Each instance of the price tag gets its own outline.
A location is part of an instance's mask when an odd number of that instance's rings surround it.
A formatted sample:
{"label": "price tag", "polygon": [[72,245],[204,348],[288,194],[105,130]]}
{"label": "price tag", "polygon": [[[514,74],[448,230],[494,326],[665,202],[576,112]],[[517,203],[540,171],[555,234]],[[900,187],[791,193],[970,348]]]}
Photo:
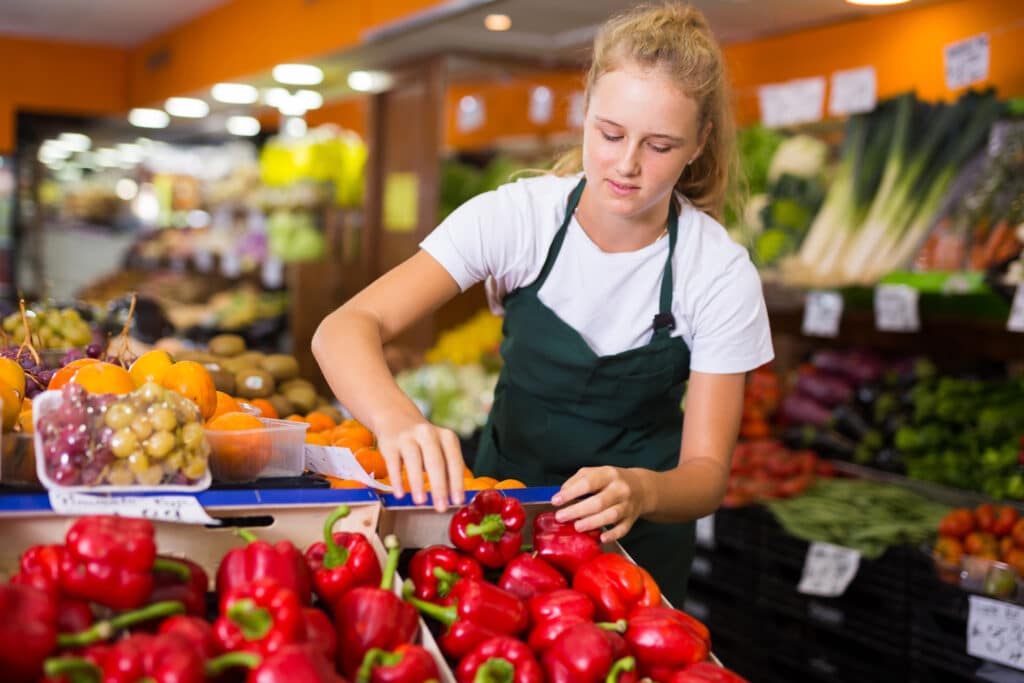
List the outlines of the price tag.
{"label": "price tag", "polygon": [[209,525],[219,525],[220,521],[209,516],[194,496],[181,495],[169,496],[106,496],[67,491],[51,490],[48,495],[51,508],[58,514],[78,516],[103,514],[150,519],[154,521]]}
{"label": "price tag", "polygon": [[918,306],[919,292],[910,286],[902,285],[886,284],[877,286],[874,293],[874,305],[876,325],[878,330],[892,332],[916,332],[920,330],[920,320]]}
{"label": "price tag", "polygon": [[530,94],[529,111],[529,120],[536,124],[545,124],[551,121],[553,111],[554,97],[551,89],[545,86],[538,86],[533,88]]}
{"label": "price tag", "polygon": [[802,331],[804,335],[835,338],[838,334],[844,303],[840,293],[833,291],[811,291],[806,294]]}
{"label": "price tag", "polygon": [[206,273],[211,271],[213,267],[213,254],[207,250],[204,249],[195,251],[193,258],[197,270],[202,273]]}
{"label": "price tag", "polygon": [[1008,320],[1007,329],[1012,332],[1024,332],[1024,284],[1020,284],[1017,288],[1010,315]]}
{"label": "price tag", "polygon": [[1016,605],[971,594],[967,630],[967,654],[1018,669],[1024,670],[1024,608]]}
{"label": "price tag", "polygon": [[800,79],[778,84],[768,85],[757,88],[762,121],[766,127],[780,127],[820,121],[823,116],[826,81],[822,76],[812,78]]}
{"label": "price tag", "polygon": [[305,444],[305,465],[306,469],[322,474],[342,479],[355,480],[377,489],[385,491],[392,491],[391,487],[383,484],[368,475],[349,449],[336,447]]}
{"label": "price tag", "polygon": [[696,543],[700,546],[709,549],[714,549],[715,545],[714,524],[714,514],[696,520]]}
{"label": "price tag", "polygon": [[235,278],[239,276],[241,272],[241,261],[237,253],[226,251],[221,256],[220,266],[222,275],[229,278]]}
{"label": "price tag", "polygon": [[858,551],[830,544],[815,542],[809,547],[798,589],[800,593],[825,597],[837,597],[843,594],[857,573],[861,556]]}
{"label": "price tag", "polygon": [[710,610],[706,604],[691,598],[687,598],[684,602],[683,607],[683,611],[697,619],[704,622],[708,622],[710,615]]}
{"label": "price tag", "polygon": [[264,286],[269,289],[277,289],[281,287],[284,277],[282,261],[276,257],[268,255],[262,264],[261,271],[261,280]]}
{"label": "price tag", "polygon": [[458,130],[463,133],[470,132],[479,128],[484,124],[486,118],[486,114],[484,102],[480,97],[473,95],[464,95],[460,101],[457,110],[456,121]]}
{"label": "price tag", "polygon": [[944,46],[944,66],[947,89],[955,90],[987,79],[989,74],[990,52],[990,40],[987,32]]}
{"label": "price tag", "polygon": [[834,72],[831,77],[829,97],[829,115],[840,116],[871,111],[875,108],[877,99],[877,81],[874,67],[869,66],[855,69]]}

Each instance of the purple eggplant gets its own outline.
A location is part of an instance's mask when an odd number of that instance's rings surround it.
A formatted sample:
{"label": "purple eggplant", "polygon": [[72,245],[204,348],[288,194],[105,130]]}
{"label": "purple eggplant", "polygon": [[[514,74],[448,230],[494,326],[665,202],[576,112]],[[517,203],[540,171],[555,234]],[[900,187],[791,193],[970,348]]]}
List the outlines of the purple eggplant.
{"label": "purple eggplant", "polygon": [[854,391],[848,382],[837,376],[818,373],[801,373],[796,381],[795,390],[832,409],[838,405],[851,402],[854,397]]}
{"label": "purple eggplant", "polygon": [[783,423],[799,425],[809,424],[814,425],[823,425],[829,422],[832,416],[829,408],[821,404],[814,399],[802,394],[794,392],[786,396],[779,407],[779,415]]}

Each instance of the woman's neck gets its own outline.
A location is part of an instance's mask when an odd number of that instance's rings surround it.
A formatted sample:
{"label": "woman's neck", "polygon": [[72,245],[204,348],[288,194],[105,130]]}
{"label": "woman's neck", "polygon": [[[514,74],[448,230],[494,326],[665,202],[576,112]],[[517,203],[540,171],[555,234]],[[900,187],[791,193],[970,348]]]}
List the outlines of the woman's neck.
{"label": "woman's neck", "polygon": [[642,214],[627,216],[618,216],[602,211],[593,193],[587,186],[584,191],[576,210],[576,217],[582,229],[596,246],[606,253],[616,253],[636,251],[650,245],[664,235],[667,229],[667,220],[671,195]]}

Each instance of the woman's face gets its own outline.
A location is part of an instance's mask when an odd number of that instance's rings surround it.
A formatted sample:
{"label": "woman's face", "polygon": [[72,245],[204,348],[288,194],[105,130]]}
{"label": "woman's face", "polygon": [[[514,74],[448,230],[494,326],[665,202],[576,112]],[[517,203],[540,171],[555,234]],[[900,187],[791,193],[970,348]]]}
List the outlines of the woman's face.
{"label": "woman's face", "polygon": [[622,68],[607,72],[598,79],[592,89],[584,124],[583,149],[583,169],[588,182],[588,191],[594,190],[601,209],[625,218],[642,218],[651,210],[662,210],[686,164],[698,154],[704,138],[698,128],[698,108],[695,101],[683,93],[673,81],[657,70],[629,64]]}

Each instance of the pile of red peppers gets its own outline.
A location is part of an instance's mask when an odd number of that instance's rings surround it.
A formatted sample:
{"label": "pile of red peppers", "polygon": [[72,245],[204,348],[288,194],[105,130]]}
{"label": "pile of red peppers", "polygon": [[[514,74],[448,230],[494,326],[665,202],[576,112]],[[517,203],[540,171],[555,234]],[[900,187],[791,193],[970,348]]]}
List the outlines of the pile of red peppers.
{"label": "pile of red peppers", "polygon": [[202,683],[208,681],[266,683],[440,683],[440,655],[417,644],[421,614],[436,625],[440,648],[458,683],[634,683],[644,678],[656,683],[743,682],[740,677],[710,662],[710,634],[700,621],[662,604],[660,591],[648,573],[620,555],[603,552],[596,532],[582,533],[545,512],[532,521],[533,547],[523,546],[527,517],[521,503],[497,490],[485,490],[452,517],[448,533],[452,545],[423,548],[412,556],[401,592],[395,590],[400,544],[392,535],[383,540],[387,553],[383,568],[373,541],[360,533],[334,532],[334,526],[350,512],[342,505],[324,522],[323,540],[303,550],[288,541],[269,543],[244,530],[238,533],[245,544],[224,554],[214,578],[214,600],[209,599],[210,576],[194,562],[158,555],[151,521],[107,516],[83,517],[70,526],[63,544],[37,545],[23,552],[18,573],[0,588],[0,667],[10,683]]}

